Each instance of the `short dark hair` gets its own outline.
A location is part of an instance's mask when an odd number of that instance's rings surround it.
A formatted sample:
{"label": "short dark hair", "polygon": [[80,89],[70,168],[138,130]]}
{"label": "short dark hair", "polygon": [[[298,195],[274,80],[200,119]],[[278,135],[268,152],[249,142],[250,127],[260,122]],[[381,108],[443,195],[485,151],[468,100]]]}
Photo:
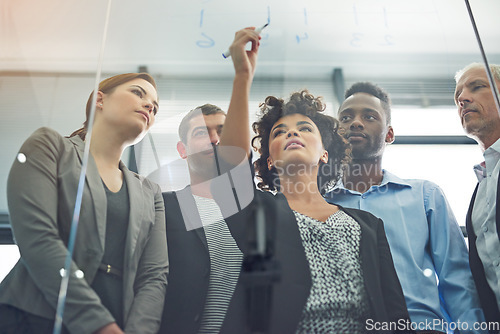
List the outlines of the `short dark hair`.
{"label": "short dark hair", "polygon": [[344,98],[345,99],[357,93],[365,93],[373,96],[379,99],[384,110],[386,115],[386,121],[387,125],[391,125],[391,101],[388,93],[382,88],[375,84],[371,82],[355,82],[351,87],[347,89],[345,93]]}
{"label": "short dark hair", "polygon": [[211,104],[204,104],[204,105],[197,107],[186,114],[181,121],[179,127],[178,131],[179,137],[183,143],[187,144],[187,135],[189,128],[189,121],[196,116],[200,114],[201,109],[201,114],[206,116],[209,115],[221,114],[226,115],[226,114],[222,109],[215,105]]}
{"label": "short dark hair", "polygon": [[350,149],[348,143],[339,132],[341,131],[338,120],[322,113],[326,109],[321,97],[315,97],[306,90],[302,90],[291,94],[289,101],[285,103],[285,100],[272,96],[268,96],[260,106],[261,113],[258,121],[253,123],[252,127],[256,135],[252,140],[252,147],[260,153],[260,157],[255,161],[254,165],[257,177],[260,181],[257,186],[262,190],[271,191],[275,191],[279,189],[279,178],[277,169],[274,167],[269,171],[267,160],[269,156],[269,139],[272,127],[279,119],[285,116],[293,114],[301,114],[308,117],[315,123],[319,130],[323,145],[328,152],[328,163],[320,165],[317,182],[319,191],[323,194],[328,190],[338,181],[345,166],[350,160]]}

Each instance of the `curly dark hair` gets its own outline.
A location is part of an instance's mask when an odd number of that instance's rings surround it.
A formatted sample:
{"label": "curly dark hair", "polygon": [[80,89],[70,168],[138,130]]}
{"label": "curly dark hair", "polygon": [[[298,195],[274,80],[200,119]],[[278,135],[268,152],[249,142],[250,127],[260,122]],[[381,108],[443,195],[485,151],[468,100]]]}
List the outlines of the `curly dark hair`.
{"label": "curly dark hair", "polygon": [[252,128],[256,135],[252,140],[252,146],[254,150],[260,153],[260,157],[254,163],[257,178],[261,181],[257,184],[261,190],[268,191],[275,191],[279,190],[279,178],[277,169],[274,167],[269,171],[267,160],[269,156],[269,139],[271,130],[274,124],[282,117],[293,114],[301,114],[308,117],[315,123],[319,130],[323,145],[328,152],[329,158],[327,164],[321,163],[318,173],[318,188],[322,194],[329,190],[338,180],[342,176],[342,171],[351,160],[350,155],[351,152],[349,143],[343,138],[338,120],[322,113],[325,109],[325,105],[320,96],[316,97],[311,94],[305,89],[292,93],[288,102],[273,96],[268,96],[260,106],[259,120],[253,123]]}

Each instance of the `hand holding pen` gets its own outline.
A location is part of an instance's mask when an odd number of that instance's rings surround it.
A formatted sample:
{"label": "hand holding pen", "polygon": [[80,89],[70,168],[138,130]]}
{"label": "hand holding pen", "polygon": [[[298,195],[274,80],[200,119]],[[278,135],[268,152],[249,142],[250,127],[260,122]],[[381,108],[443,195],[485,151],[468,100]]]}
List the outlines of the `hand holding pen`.
{"label": "hand holding pen", "polygon": [[[253,31],[259,35],[260,35],[261,31],[269,25],[269,23],[266,23],[266,24],[259,28],[257,28]],[[224,58],[227,58],[231,56],[230,48],[224,52],[222,54]]]}
{"label": "hand holding pen", "polygon": [[[261,29],[253,27],[247,27],[236,32],[233,42],[228,50],[231,55],[236,75],[240,74],[247,75],[245,74],[251,75],[247,78],[253,77],[256,66],[259,47],[261,38],[259,32]],[[251,46],[250,50],[246,50],[246,45],[251,42]]]}
{"label": "hand holding pen", "polygon": [[[261,38],[259,34],[260,30],[253,27],[247,27],[236,32],[232,43],[227,54],[231,53],[231,58],[235,72],[234,74],[232,94],[220,140],[221,147],[228,146],[240,148],[249,156],[250,152],[249,96],[257,64],[260,41]],[[223,159],[235,165],[241,163],[241,158],[234,154],[226,154]],[[247,43],[251,43],[251,49],[247,50]]]}

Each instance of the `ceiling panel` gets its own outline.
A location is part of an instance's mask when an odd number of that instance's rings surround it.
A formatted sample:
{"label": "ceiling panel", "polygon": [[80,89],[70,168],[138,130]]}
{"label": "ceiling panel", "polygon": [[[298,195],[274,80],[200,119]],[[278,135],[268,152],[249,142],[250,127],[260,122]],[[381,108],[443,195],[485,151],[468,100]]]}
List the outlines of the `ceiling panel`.
{"label": "ceiling panel", "polygon": [[[481,59],[464,1],[454,0],[349,0],[321,1],[275,0],[246,2],[225,0],[150,1],[113,0],[111,6],[104,57],[103,70],[110,72],[136,71],[138,65],[146,65],[152,74],[172,76],[232,76],[232,65],[220,55],[230,44],[235,30],[247,26],[260,26],[269,21],[271,25],[263,31],[258,75],[328,77],[334,67],[342,67],[346,76],[361,77],[448,77],[468,62]],[[101,0],[0,0],[0,71],[82,72],[90,73],[96,70],[105,24],[107,1]],[[473,0],[471,4],[485,48],[492,62],[500,62],[500,21],[496,18],[500,12],[500,0]]]}

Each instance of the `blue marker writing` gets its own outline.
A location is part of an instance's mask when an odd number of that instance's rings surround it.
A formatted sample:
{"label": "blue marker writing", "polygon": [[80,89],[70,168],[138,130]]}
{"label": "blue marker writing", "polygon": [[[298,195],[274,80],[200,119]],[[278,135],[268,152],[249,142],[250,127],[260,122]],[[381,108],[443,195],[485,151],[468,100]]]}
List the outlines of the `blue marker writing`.
{"label": "blue marker writing", "polygon": [[[266,24],[259,28],[256,28],[255,31],[257,34],[260,34],[261,31],[269,25],[269,23],[266,23]],[[227,58],[231,56],[230,51],[229,49],[223,53],[222,54],[224,58]]]}

